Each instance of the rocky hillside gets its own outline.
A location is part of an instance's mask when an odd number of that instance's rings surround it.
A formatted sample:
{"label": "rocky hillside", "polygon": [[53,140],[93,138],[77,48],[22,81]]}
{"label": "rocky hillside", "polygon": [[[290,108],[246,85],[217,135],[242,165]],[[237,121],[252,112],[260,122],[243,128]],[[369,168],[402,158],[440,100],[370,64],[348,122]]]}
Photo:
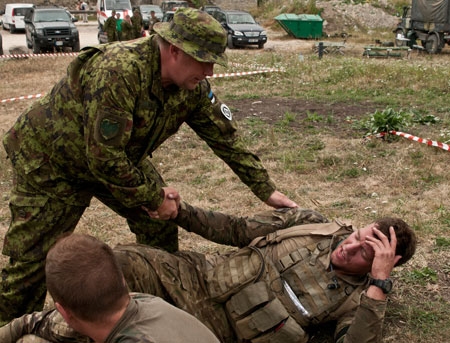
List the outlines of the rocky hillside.
{"label": "rocky hillside", "polygon": [[317,1],[317,7],[324,9],[321,15],[324,20],[324,31],[329,34],[358,31],[363,30],[370,30],[388,28],[394,29],[398,22],[399,18],[388,13],[380,7],[375,7],[369,4],[350,4],[337,0],[333,0],[329,1]]}

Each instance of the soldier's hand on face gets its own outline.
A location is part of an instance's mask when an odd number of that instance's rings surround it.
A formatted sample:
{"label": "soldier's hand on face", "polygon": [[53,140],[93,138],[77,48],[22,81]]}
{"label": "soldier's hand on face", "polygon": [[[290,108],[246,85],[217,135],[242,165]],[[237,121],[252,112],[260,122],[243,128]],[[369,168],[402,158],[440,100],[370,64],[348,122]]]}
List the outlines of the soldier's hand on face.
{"label": "soldier's hand on face", "polygon": [[275,208],[289,208],[298,207],[298,206],[294,201],[290,200],[287,196],[282,193],[278,191],[274,191],[271,195],[265,202],[268,205]]}
{"label": "soldier's hand on face", "polygon": [[374,251],[374,258],[372,263],[371,274],[373,278],[380,279],[384,280],[389,277],[396,263],[400,260],[401,256],[395,255],[397,240],[393,227],[390,227],[390,241],[381,231],[376,228],[373,228],[373,235],[366,236],[366,243],[372,247]]}
{"label": "soldier's hand on face", "polygon": [[156,211],[152,211],[145,207],[141,207],[148,213],[150,217],[154,219],[167,220],[176,218],[178,214],[178,210],[181,198],[177,190],[171,187],[163,187],[164,195],[164,199],[161,205]]}

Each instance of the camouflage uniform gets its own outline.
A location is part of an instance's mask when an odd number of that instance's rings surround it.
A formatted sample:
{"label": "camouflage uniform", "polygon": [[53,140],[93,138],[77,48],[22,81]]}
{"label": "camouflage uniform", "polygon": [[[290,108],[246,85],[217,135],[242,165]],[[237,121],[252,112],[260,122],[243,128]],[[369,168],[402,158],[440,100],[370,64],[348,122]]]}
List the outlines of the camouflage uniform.
{"label": "camouflage uniform", "polygon": [[[170,342],[219,343],[216,337],[203,324],[187,313],[151,295],[134,293],[124,314],[104,342],[106,343],[125,342],[154,343]],[[87,343],[92,342],[88,337],[79,335],[66,324],[59,312],[53,310],[25,315],[0,328],[0,342],[5,343],[37,343],[60,342]]]}
{"label": "camouflage uniform", "polygon": [[116,18],[115,16],[111,16],[106,20],[104,25],[103,27],[103,31],[106,32],[108,38],[108,42],[113,42],[118,40],[117,32],[116,27]]}
{"label": "camouflage uniform", "polygon": [[134,29],[131,23],[126,20],[123,20],[121,24],[121,31],[122,33],[121,40],[124,41],[135,39],[135,36]]}
{"label": "camouflage uniform", "polygon": [[[225,254],[206,255],[193,252],[177,252],[173,254],[143,245],[119,245],[113,249],[121,266],[130,289],[156,295],[195,316],[214,332],[221,342],[227,343],[242,342],[265,343],[305,343],[308,338],[303,329],[311,324],[316,324],[337,320],[336,342],[359,343],[380,341],[386,301],[379,301],[365,297],[363,290],[368,287],[367,276],[356,277],[338,277],[329,267],[330,252],[354,230],[344,223],[330,222],[315,211],[299,209],[285,209],[266,212],[251,218],[239,218],[192,207],[183,202],[178,221],[185,223],[185,229],[206,236],[213,232],[218,241],[230,244],[239,241],[239,245],[250,245],[236,251]],[[45,321],[43,327],[57,327]],[[294,297],[289,296],[288,287],[295,293]],[[272,232],[259,238],[258,234]],[[48,318],[50,322],[56,319]]]}
{"label": "camouflage uniform", "polygon": [[241,232],[241,236],[250,239],[259,233],[289,226],[293,224],[313,223],[276,231],[252,241],[249,246],[230,254],[206,256],[192,252],[179,252],[172,254],[146,246],[132,245],[121,245],[113,249],[123,270],[130,289],[155,294],[196,316],[215,333],[221,342],[286,343],[308,342],[308,335],[302,330],[310,325],[337,320],[335,335],[337,342],[365,343],[380,341],[386,302],[367,298],[362,291],[368,286],[368,276],[338,277],[330,268],[330,253],[353,231],[352,227],[342,223],[318,223],[327,220],[315,212],[296,209],[285,211],[275,211],[252,218],[236,218],[187,206],[181,212],[180,220],[187,224],[184,228],[207,236],[210,227],[218,227],[216,236],[223,235],[219,241],[233,243],[232,236],[225,228],[234,233]]}
{"label": "camouflage uniform", "polygon": [[[141,206],[156,210],[162,203],[164,182],[147,157],[186,122],[261,200],[266,200],[275,191],[275,187],[257,156],[249,152],[238,136],[236,126],[227,107],[214,95],[208,82],[204,79],[193,91],[173,87],[164,89],[161,82],[159,48],[156,35],[129,43],[101,45],[84,49],[69,66],[67,75],[44,97],[32,105],[17,121],[4,137],[4,145],[14,169],[14,183],[10,199],[12,220],[4,241],[3,254],[10,256],[10,265],[3,269],[0,300],[0,323],[41,308],[45,298],[44,266],[46,253],[59,235],[74,230],[78,221],[94,196],[125,218],[132,232],[136,234],[137,242],[176,251],[178,247],[177,225],[167,221],[152,220]],[[197,60],[226,64],[225,50],[226,34],[221,33],[220,40],[214,41],[215,36],[204,42],[209,50],[188,51]],[[161,29],[160,34],[171,34]],[[215,32],[206,27],[206,33]],[[206,20],[214,20],[208,14]]]}
{"label": "camouflage uniform", "polygon": [[137,10],[136,9],[133,13],[133,15],[131,18],[133,29],[134,38],[138,38],[142,37],[143,23],[142,17],[139,11]]}

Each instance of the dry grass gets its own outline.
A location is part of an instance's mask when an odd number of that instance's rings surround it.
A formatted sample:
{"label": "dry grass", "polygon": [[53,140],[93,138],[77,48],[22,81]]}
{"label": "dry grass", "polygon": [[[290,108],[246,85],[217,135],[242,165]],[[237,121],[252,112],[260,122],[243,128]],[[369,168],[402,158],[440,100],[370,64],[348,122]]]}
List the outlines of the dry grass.
{"label": "dry grass", "polygon": [[[211,83],[219,96],[234,108],[242,134],[250,149],[260,156],[279,188],[304,207],[313,208],[331,217],[344,217],[352,219],[358,227],[384,215],[400,216],[413,226],[419,238],[418,251],[412,261],[395,273],[396,287],[389,306],[384,336],[386,342],[409,343],[450,341],[450,330],[446,327],[450,319],[449,290],[450,241],[448,234],[450,219],[448,200],[450,185],[449,152],[404,139],[397,139],[390,143],[374,139],[365,142],[361,139],[365,132],[357,124],[375,110],[387,107],[412,109],[441,117],[441,123],[429,126],[417,125],[409,128],[411,134],[442,141],[449,139],[449,81],[448,50],[440,56],[416,55],[410,60],[370,60],[361,58],[362,51],[344,56],[327,56],[321,60],[304,50],[305,61],[298,61],[298,51],[284,51],[280,48],[272,51],[232,51],[229,60],[248,67],[231,67],[228,71],[252,70],[251,64],[283,67],[286,72],[236,78],[212,79]],[[249,215],[267,209],[207,147],[188,127],[184,127],[154,154],[153,161],[167,182],[179,190],[183,198],[194,205],[240,215]],[[47,92],[64,73],[70,58],[0,60],[0,72],[3,78],[11,81],[0,83],[0,99]],[[80,221],[77,231],[88,232],[112,244],[134,241],[124,221],[95,200]],[[9,222],[8,193],[11,182],[11,169],[1,148],[0,189],[2,196],[0,204],[0,237],[5,231]],[[31,101],[25,100],[0,104],[1,133],[7,130]],[[207,252],[222,248],[181,230],[181,248]],[[322,342],[326,339],[318,334],[314,341]],[[283,107],[283,99],[289,99],[289,106]]]}

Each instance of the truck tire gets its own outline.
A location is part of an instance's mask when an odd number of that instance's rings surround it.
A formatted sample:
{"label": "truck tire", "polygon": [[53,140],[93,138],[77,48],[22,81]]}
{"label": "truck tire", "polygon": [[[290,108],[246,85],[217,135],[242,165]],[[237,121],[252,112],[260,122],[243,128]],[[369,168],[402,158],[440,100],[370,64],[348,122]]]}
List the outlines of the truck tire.
{"label": "truck tire", "polygon": [[72,52],[79,52],[80,50],[80,42],[78,41],[72,48]]}
{"label": "truck tire", "polygon": [[425,47],[428,53],[432,54],[436,54],[441,52],[442,48],[439,35],[436,33],[433,33],[429,34],[426,41],[426,45]]}
{"label": "truck tire", "polygon": [[35,41],[34,40],[32,48],[33,54],[40,54],[41,52],[41,48],[39,44]]}
{"label": "truck tire", "polygon": [[234,47],[233,41],[232,39],[232,35],[230,34],[228,34],[227,41],[227,46],[229,49],[233,49]]}

